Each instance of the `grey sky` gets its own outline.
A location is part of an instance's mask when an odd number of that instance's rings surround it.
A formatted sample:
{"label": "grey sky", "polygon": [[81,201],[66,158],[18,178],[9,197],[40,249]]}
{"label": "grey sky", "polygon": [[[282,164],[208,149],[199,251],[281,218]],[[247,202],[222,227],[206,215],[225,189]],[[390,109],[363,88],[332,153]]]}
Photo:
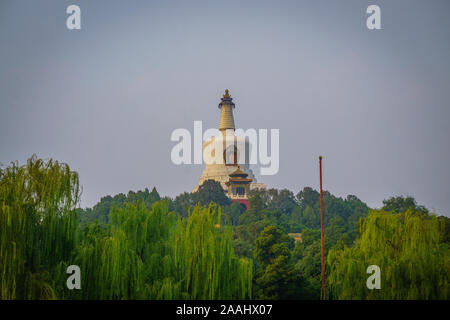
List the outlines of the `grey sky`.
{"label": "grey sky", "polygon": [[[280,172],[273,176],[258,176],[258,180],[271,187],[288,188],[296,193],[305,186],[318,187],[318,154],[324,155],[324,188],[339,196],[354,194],[371,206],[380,206],[382,200],[394,195],[412,195],[422,204],[444,215],[450,215],[450,104],[450,4],[449,0],[345,1],[99,1],[15,1],[0,0],[0,162],[5,165],[14,160],[24,161],[33,154],[66,162],[79,173],[83,189],[82,206],[92,206],[103,196],[156,186],[160,194],[173,196],[192,189],[198,182],[203,166],[176,166],[170,162],[170,133],[177,128],[193,129],[193,120],[203,120],[206,128],[217,127],[219,118],[218,104],[224,89],[229,88],[236,104],[235,115],[236,126],[243,128],[280,128]],[[82,13],[82,31],[66,30],[66,7],[71,4],[80,5]],[[365,27],[366,9],[370,3],[381,6],[382,30],[370,31]]]}

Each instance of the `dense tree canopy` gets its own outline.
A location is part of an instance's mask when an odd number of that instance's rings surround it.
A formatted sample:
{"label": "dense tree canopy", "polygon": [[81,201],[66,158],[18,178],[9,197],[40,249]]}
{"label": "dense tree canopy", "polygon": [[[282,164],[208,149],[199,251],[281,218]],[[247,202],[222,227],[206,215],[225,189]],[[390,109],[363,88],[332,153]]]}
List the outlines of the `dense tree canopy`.
{"label": "dense tree canopy", "polygon": [[0,299],[51,299],[57,297],[53,285],[55,278],[53,274],[59,270],[59,265],[65,263],[70,257],[76,245],[78,237],[78,220],[74,207],[78,201],[79,193],[78,175],[70,170],[68,165],[51,160],[47,162],[32,156],[25,166],[20,166],[16,163],[0,171]]}
{"label": "dense tree canopy", "polygon": [[[412,210],[399,213],[395,213],[373,210],[369,216],[360,223],[360,235],[355,246],[332,249],[328,256],[330,294],[332,298],[345,299],[448,299],[450,294],[449,280],[450,260],[450,249],[449,244],[442,241],[438,219],[434,216],[426,216]],[[381,270],[381,290],[369,290],[366,285],[367,274],[366,270],[369,265],[378,265]]]}
{"label": "dense tree canopy", "polygon": [[[243,299],[252,297],[252,260],[234,255],[232,227],[222,222],[220,210],[214,203],[207,207],[194,206],[186,219],[182,219],[176,212],[169,212],[167,201],[161,201],[156,190],[104,197],[92,210],[76,210],[79,194],[78,177],[67,165],[52,161],[45,162],[32,157],[24,167],[14,164],[0,171],[0,294],[2,299],[188,299]],[[82,277],[82,290],[69,290],[66,285],[68,265],[79,265]],[[79,213],[86,216],[82,228],[79,224]]]}
{"label": "dense tree canopy", "polygon": [[256,298],[265,299],[292,299],[296,298],[296,289],[298,286],[299,275],[295,272],[294,264],[290,261],[290,247],[293,247],[293,240],[286,235],[281,230],[274,226],[269,226],[264,229],[256,240],[256,248],[254,254],[261,268],[255,280],[256,291],[255,294]]}
{"label": "dense tree canopy", "polygon": [[192,194],[194,204],[195,203],[199,203],[206,206],[213,202],[221,206],[227,206],[231,204],[230,199],[225,195],[224,190],[219,182],[212,180],[206,180],[199,188],[196,192]]}
{"label": "dense tree canopy", "polygon": [[[33,157],[23,166],[14,163],[0,171],[0,299],[240,299],[245,298],[268,299],[320,299],[321,270],[320,251],[320,211],[319,192],[307,186],[296,194],[286,189],[251,190],[248,210],[228,199],[219,183],[208,179],[194,194],[186,192],[173,198],[161,197],[155,189],[104,196],[94,207],[82,209],[78,207],[79,193],[78,175],[66,165],[52,160],[44,161]],[[449,299],[448,271],[450,267],[450,218],[436,217],[410,197],[393,197],[384,201],[382,210],[372,210],[353,194],[341,199],[323,191],[325,255],[327,259],[326,274],[328,299]],[[383,290],[368,290],[366,284],[368,264],[380,265]],[[66,288],[67,267],[74,264],[81,267],[82,290],[70,290]],[[295,243],[288,233],[301,233],[300,238]]]}
{"label": "dense tree canopy", "polygon": [[120,193],[112,197],[109,195],[101,198],[100,200],[92,209],[80,210],[82,223],[89,222],[97,221],[101,224],[108,224],[110,211],[114,207],[122,207],[127,204],[131,203],[135,203],[141,200],[148,208],[152,208],[152,204],[162,199],[154,186],[151,193],[146,187],[144,191],[136,191],[138,192],[129,191],[127,195]]}
{"label": "dense tree canopy", "polygon": [[191,212],[188,219],[181,220],[176,213],[168,211],[167,201],[156,202],[150,210],[141,202],[129,204],[122,208],[112,208],[110,229],[107,233],[93,229],[87,229],[84,243],[80,244],[76,259],[84,273],[83,283],[87,283],[90,288],[81,291],[79,298],[93,299],[241,299],[251,297],[252,263],[250,259],[235,257],[232,245],[232,228],[227,225],[220,225],[220,212],[216,206],[212,205],[207,208],[196,206]]}
{"label": "dense tree canopy", "polygon": [[428,213],[428,210],[423,206],[417,204],[416,200],[412,197],[408,196],[408,197],[399,196],[397,197],[392,197],[383,201],[383,205],[382,210],[387,211],[398,213],[405,212],[409,210],[416,212],[420,212],[426,214]]}

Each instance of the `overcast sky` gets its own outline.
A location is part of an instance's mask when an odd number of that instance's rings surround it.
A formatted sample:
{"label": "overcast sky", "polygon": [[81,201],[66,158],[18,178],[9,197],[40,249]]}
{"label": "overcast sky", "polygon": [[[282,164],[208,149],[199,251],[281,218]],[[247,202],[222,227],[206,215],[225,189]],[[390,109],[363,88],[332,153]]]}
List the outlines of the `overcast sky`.
{"label": "overcast sky", "polygon": [[[170,159],[170,152],[175,143],[170,141],[171,132],[178,127],[193,130],[193,120],[203,120],[204,128],[218,127],[219,117],[218,104],[225,88],[229,89],[236,105],[235,124],[242,128],[280,128],[280,171],[274,176],[256,176],[269,187],[287,188],[296,193],[307,185],[318,189],[318,155],[324,156],[324,188],[341,198],[352,193],[375,208],[382,205],[382,200],[395,195],[412,195],[420,203],[440,214],[450,215],[450,24],[448,0],[347,1],[185,1],[62,1],[38,1],[0,0],[0,162],[5,165],[14,160],[24,163],[33,153],[42,158],[53,158],[67,163],[78,172],[83,190],[81,207],[93,205],[103,196],[156,186],[161,195],[173,196],[192,189],[197,183],[203,168],[199,165],[175,166]],[[66,27],[66,7],[74,3],[81,7],[81,30],[70,31]],[[366,8],[371,4],[380,5],[382,30],[368,30],[366,26]]]}

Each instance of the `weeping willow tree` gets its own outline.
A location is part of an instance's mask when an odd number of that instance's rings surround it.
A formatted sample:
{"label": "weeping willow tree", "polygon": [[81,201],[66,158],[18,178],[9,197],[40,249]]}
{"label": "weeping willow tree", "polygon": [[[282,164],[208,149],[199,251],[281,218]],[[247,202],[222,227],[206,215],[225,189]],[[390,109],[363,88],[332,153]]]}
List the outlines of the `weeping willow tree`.
{"label": "weeping willow tree", "polygon": [[74,210],[79,198],[79,190],[78,175],[70,170],[68,165],[51,160],[46,162],[33,156],[23,167],[14,162],[8,167],[0,169],[0,299],[51,299],[57,297],[54,287],[54,273],[64,265],[70,257],[77,242],[78,218]]}
{"label": "weeping willow tree", "polygon": [[251,260],[235,257],[232,245],[232,228],[228,225],[221,225],[220,209],[212,204],[207,208],[196,206],[189,215],[188,219],[183,220],[179,225],[176,233],[174,261],[176,266],[177,278],[181,279],[182,298],[189,299],[240,299],[251,298],[252,286],[252,264]]}
{"label": "weeping willow tree", "polygon": [[[33,156],[24,167],[14,163],[0,171],[0,299],[220,299],[251,298],[252,265],[250,260],[235,257],[232,245],[232,228],[227,225],[220,225],[220,212],[215,204],[207,208],[196,206],[184,221],[176,213],[168,211],[168,204],[164,201],[156,202],[150,210],[143,202],[129,204],[122,208],[113,208],[110,213],[110,222],[107,228],[96,223],[90,223],[81,228],[76,208],[79,200],[79,186],[77,174],[69,169],[68,165],[51,160],[46,162]],[[79,265],[81,273],[81,290],[69,290],[66,285],[67,275],[66,270],[69,265]]]}
{"label": "weeping willow tree", "polygon": [[181,220],[175,212],[168,212],[168,205],[164,200],[154,204],[150,211],[143,203],[129,204],[122,208],[113,208],[111,212],[109,230],[104,230],[97,225],[88,225],[83,232],[84,236],[77,250],[76,261],[82,271],[82,283],[87,284],[82,291],[74,293],[66,291],[66,296],[71,298],[94,299],[198,299],[245,298],[251,296],[252,265],[249,260],[235,258],[232,246],[232,229],[228,226],[217,227],[220,219],[216,206],[194,208],[188,219]]}
{"label": "weeping willow tree", "polygon": [[168,213],[167,203],[163,201],[154,204],[150,211],[143,203],[129,204],[122,208],[111,208],[109,229],[105,230],[97,224],[87,225],[83,232],[83,239],[77,250],[76,261],[82,271],[82,283],[86,284],[85,289],[69,297],[75,298],[90,299],[154,299],[161,298],[159,294],[165,278],[170,278],[173,273],[173,264],[169,262],[173,251],[173,233],[176,227],[177,217],[176,213]]}
{"label": "weeping willow tree", "polygon": [[[327,261],[329,268],[328,284],[331,298],[344,299],[448,299],[450,295],[449,279],[450,261],[450,249],[448,244],[440,241],[439,223],[436,217],[417,213],[410,211],[398,214],[381,211],[372,211],[366,219],[360,221],[359,228],[359,238],[352,248],[334,249],[330,250]],[[381,289],[369,290],[366,286],[366,280],[370,275],[365,272],[369,265],[378,265],[381,270]]]}

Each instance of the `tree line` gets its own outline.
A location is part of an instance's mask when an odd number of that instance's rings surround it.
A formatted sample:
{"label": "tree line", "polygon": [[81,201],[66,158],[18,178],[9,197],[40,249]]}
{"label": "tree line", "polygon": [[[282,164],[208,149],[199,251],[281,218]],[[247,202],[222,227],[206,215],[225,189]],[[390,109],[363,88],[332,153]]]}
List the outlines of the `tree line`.
{"label": "tree line", "polygon": [[[0,299],[320,299],[320,219],[319,192],[307,186],[296,194],[286,189],[251,190],[249,211],[227,198],[220,184],[214,181],[206,181],[196,193],[184,193],[173,198],[160,196],[156,188],[103,197],[93,208],[79,208],[79,183],[77,173],[70,170],[69,166],[52,160],[44,161],[32,156],[24,166],[14,163],[0,170]],[[352,194],[343,199],[325,191],[323,196],[327,291],[328,299],[449,299],[448,273],[450,269],[449,218],[432,214],[411,197],[393,197],[384,201],[381,209],[372,209]],[[372,264],[379,265],[382,271],[382,290],[369,290],[366,286],[366,267]],[[69,290],[66,286],[67,266],[77,264],[81,271],[81,290]],[[301,233],[301,240],[296,242],[287,233]]]}

